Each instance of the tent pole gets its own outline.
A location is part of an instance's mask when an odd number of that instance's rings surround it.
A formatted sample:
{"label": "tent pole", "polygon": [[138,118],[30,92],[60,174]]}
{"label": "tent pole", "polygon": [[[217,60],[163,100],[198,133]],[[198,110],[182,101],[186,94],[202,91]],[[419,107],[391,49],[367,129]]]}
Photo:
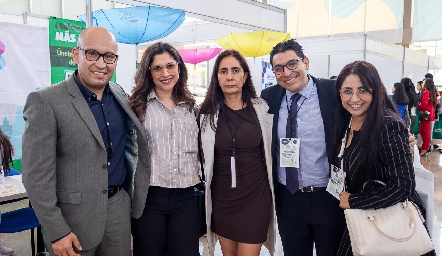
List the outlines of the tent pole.
{"label": "tent pole", "polygon": [[85,0],[86,4],[86,27],[88,28],[93,26],[92,18],[93,16],[92,11],[93,13],[92,6],[92,0]]}

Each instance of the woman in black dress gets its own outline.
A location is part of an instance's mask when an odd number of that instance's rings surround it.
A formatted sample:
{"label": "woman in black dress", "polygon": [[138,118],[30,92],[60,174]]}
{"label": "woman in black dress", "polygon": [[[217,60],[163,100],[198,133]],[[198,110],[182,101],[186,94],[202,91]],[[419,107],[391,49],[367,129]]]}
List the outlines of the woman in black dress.
{"label": "woman in black dress", "polygon": [[258,98],[255,92],[246,60],[235,50],[226,50],[220,54],[216,60],[207,94],[200,110],[201,138],[206,178],[206,203],[209,249],[212,256],[217,234],[224,256],[237,255],[258,256],[264,242],[273,256],[275,239],[273,186],[271,168],[271,136],[273,115],[267,113],[268,107],[264,100]]}

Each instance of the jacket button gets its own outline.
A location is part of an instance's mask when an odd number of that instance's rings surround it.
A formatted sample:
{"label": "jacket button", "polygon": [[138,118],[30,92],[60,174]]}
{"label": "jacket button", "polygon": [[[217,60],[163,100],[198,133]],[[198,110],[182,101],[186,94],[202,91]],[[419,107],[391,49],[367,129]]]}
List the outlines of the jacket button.
{"label": "jacket button", "polygon": [[106,163],[105,165],[104,163],[102,166],[102,169],[106,169],[107,167]]}
{"label": "jacket button", "polygon": [[108,193],[108,190],[106,189],[102,191],[104,195],[105,194]]}

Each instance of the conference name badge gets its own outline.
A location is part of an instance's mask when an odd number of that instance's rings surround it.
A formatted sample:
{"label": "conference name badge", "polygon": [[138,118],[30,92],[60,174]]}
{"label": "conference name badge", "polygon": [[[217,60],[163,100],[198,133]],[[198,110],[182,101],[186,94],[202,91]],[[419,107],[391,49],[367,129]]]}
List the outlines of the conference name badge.
{"label": "conference name badge", "polygon": [[292,167],[299,168],[299,155],[300,139],[298,138],[281,138],[280,141],[280,167]]}

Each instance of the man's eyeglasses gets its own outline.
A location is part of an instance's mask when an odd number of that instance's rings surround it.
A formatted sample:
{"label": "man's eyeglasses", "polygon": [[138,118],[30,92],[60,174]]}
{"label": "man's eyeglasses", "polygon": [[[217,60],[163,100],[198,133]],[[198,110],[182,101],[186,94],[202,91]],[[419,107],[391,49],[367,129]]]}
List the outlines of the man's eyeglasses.
{"label": "man's eyeglasses", "polygon": [[166,69],[168,73],[176,73],[177,67],[179,63],[180,62],[172,62],[168,63],[164,66],[153,66],[149,67],[150,70],[157,75],[160,75],[163,71],[163,69]]}
{"label": "man's eyeglasses", "polygon": [[289,61],[284,65],[277,65],[272,68],[272,72],[273,71],[275,75],[281,75],[284,71],[284,67],[285,67],[290,70],[294,70],[295,69],[299,66],[299,62],[302,62],[303,60],[303,58],[299,58],[301,59],[294,59]]}
{"label": "man's eyeglasses", "polygon": [[98,61],[100,57],[103,57],[104,62],[107,64],[114,64],[118,58],[118,55],[110,53],[101,54],[99,53],[95,50],[88,50],[78,47],[76,48],[79,50],[84,51],[86,58],[89,61]]}
{"label": "man's eyeglasses", "polygon": [[368,89],[360,88],[355,92],[352,89],[346,88],[342,89],[340,91],[342,95],[343,96],[347,98],[351,98],[354,94],[355,93],[359,97],[357,98],[362,98],[366,97],[371,94],[371,89]]}

